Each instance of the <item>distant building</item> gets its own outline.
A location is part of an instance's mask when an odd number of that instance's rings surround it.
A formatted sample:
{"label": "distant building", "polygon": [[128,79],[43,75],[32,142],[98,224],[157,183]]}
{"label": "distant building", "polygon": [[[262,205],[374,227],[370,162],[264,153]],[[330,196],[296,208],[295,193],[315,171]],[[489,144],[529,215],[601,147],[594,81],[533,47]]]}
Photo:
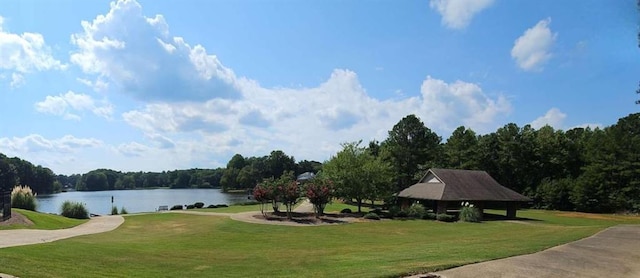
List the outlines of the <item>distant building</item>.
{"label": "distant building", "polygon": [[315,178],[316,175],[312,172],[306,172],[297,176],[296,181],[300,182],[298,183],[303,183],[312,179]]}

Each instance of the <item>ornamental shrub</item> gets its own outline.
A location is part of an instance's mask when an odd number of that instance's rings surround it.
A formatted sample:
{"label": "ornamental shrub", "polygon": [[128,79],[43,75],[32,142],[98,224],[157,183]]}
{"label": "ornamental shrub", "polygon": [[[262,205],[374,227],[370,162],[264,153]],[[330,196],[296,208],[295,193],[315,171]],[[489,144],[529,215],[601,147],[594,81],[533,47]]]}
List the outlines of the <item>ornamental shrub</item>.
{"label": "ornamental shrub", "polygon": [[89,218],[89,214],[87,210],[84,205],[83,203],[77,202],[66,201],[62,204],[61,209],[61,215],[66,217],[68,218],[83,219],[87,219]]}
{"label": "ornamental shrub", "polygon": [[202,208],[204,207],[204,203],[202,202],[196,202],[195,204],[194,202],[194,207],[197,208]]}
{"label": "ornamental shrub", "polygon": [[128,211],[124,208],[126,207],[122,207],[120,211],[120,214],[128,214]]}
{"label": "ornamental shrub", "polygon": [[410,206],[407,211],[407,215],[410,217],[418,219],[422,219],[426,212],[426,210],[423,205],[419,204],[414,204]]}
{"label": "ornamental shrub", "polygon": [[363,218],[373,220],[380,220],[380,216],[378,214],[371,212],[368,213],[363,216]]}
{"label": "ornamental shrub", "polygon": [[16,208],[28,210],[35,211],[37,206],[36,195],[32,191],[30,187],[25,185],[26,186],[18,186],[14,187],[11,193],[11,207]]}
{"label": "ornamental shrub", "polygon": [[313,205],[317,217],[322,216],[327,203],[329,203],[333,197],[334,191],[332,182],[329,180],[320,178],[316,178],[315,180],[311,182],[306,185],[306,196]]}
{"label": "ornamental shrub", "polygon": [[228,207],[228,205],[224,204],[217,204],[216,206],[219,208]]}
{"label": "ornamental shrub", "polygon": [[188,205],[187,205],[186,209],[193,209],[196,207],[192,204]]}
{"label": "ornamental shrub", "polygon": [[474,207],[473,204],[469,204],[468,202],[464,202],[460,210],[459,214],[459,218],[461,221],[470,222],[480,222],[481,217],[479,212],[477,208]]}
{"label": "ornamental shrub", "polygon": [[111,215],[118,215],[118,208],[116,206],[112,206],[111,213]]}
{"label": "ornamental shrub", "polygon": [[432,212],[428,212],[424,215],[423,219],[430,220],[436,220],[437,216],[437,214]]}
{"label": "ornamental shrub", "polygon": [[184,208],[183,205],[175,205],[171,207],[170,210],[182,210]]}
{"label": "ornamental shrub", "polygon": [[345,208],[341,210],[340,213],[352,213],[352,210],[349,208]]}
{"label": "ornamental shrub", "polygon": [[217,208],[217,206],[212,204],[212,205],[207,206],[207,208]]}

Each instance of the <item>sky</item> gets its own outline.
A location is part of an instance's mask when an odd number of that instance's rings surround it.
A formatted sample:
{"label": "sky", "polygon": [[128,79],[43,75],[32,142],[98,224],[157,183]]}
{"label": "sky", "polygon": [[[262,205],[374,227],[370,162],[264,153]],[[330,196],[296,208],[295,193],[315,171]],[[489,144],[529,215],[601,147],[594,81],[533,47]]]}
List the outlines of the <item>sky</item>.
{"label": "sky", "polygon": [[298,160],[325,161],[341,149],[341,142],[384,140],[392,126],[408,114],[414,114],[445,141],[454,129],[463,125],[481,134],[492,133],[509,122],[539,128],[546,125],[565,130],[576,127],[606,127],[640,108],[635,103],[640,71],[638,40],[639,13],[634,0],[607,1],[573,0],[480,0],[364,1],[224,0],[152,1],[0,0],[0,153],[50,168],[57,174],[85,173],[98,167],[124,171],[158,171],[178,169],[224,167],[233,155],[262,156],[279,149]]}

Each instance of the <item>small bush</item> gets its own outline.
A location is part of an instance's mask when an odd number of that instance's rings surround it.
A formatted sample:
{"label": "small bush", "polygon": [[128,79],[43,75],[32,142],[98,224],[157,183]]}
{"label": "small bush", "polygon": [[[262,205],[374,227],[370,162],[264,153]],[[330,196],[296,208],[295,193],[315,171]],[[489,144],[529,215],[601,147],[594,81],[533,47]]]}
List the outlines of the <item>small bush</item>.
{"label": "small bush", "polygon": [[373,212],[370,212],[366,214],[363,217],[363,218],[373,220],[380,220],[380,219],[379,215]]}
{"label": "small bush", "polygon": [[76,202],[66,201],[62,204],[61,211],[61,215],[69,218],[82,219],[87,219],[89,218],[89,214],[87,210],[83,204],[79,202]]}
{"label": "small bush", "polygon": [[212,204],[212,205],[207,206],[207,208],[217,208],[217,206]]}
{"label": "small bush", "polygon": [[409,216],[406,210],[402,210],[398,212],[397,212],[394,217],[401,218],[407,218]]}
{"label": "small bush", "polygon": [[352,210],[349,208],[345,208],[341,210],[340,213],[352,213]]}
{"label": "small bush", "polygon": [[228,207],[228,205],[224,204],[217,204],[216,206],[219,208]]}
{"label": "small bush", "polygon": [[470,222],[480,222],[481,217],[479,212],[477,208],[473,207],[473,205],[468,203],[463,203],[463,205],[460,210],[459,214],[459,218],[461,221]]}
{"label": "small bush", "polygon": [[455,216],[443,213],[441,214],[437,214],[436,218],[438,221],[447,222],[454,222],[455,220]]}
{"label": "small bush", "polygon": [[199,209],[204,207],[204,203],[202,202],[196,202],[195,204],[194,202],[194,207],[196,208],[200,208]]}
{"label": "small bush", "polygon": [[128,212],[123,206],[120,211],[120,214],[128,214]]}
{"label": "small bush", "polygon": [[428,220],[436,220],[437,216],[437,214],[436,213],[428,212],[423,216],[423,219]]}
{"label": "small bush", "polygon": [[389,217],[396,217],[401,210],[400,207],[396,206],[393,206],[389,208],[389,214],[388,212]]}
{"label": "small bush", "polygon": [[183,205],[175,205],[171,207],[170,210],[182,210],[184,208]]}
{"label": "small bush", "polygon": [[187,205],[186,209],[193,209],[196,207],[193,205]]}
{"label": "small bush", "polygon": [[418,219],[422,219],[425,214],[426,214],[426,210],[423,205],[419,204],[412,204],[407,211],[408,216],[414,218]]}
{"label": "small bush", "polygon": [[113,206],[112,205],[111,214],[112,215],[118,215],[118,211],[117,207]]}
{"label": "small bush", "polygon": [[36,198],[36,194],[34,194],[29,186],[17,186],[12,189],[11,195],[11,206],[14,208],[18,208],[28,210],[35,211],[37,206]]}

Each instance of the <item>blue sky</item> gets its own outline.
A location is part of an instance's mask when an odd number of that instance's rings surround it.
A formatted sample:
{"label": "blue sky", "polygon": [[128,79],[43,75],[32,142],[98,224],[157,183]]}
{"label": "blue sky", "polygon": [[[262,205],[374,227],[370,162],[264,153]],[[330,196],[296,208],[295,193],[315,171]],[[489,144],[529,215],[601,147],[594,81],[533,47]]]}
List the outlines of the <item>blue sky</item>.
{"label": "blue sky", "polygon": [[0,153],[20,157],[63,174],[82,173],[101,167],[125,171],[157,171],[177,169],[223,167],[234,153],[258,157],[278,148],[298,159],[325,161],[340,148],[340,143],[359,140],[385,140],[388,130],[404,116],[413,113],[445,140],[456,127],[464,125],[483,135],[511,122],[538,128],[547,124],[562,130],[580,126],[608,126],[639,108],[634,103],[640,70],[637,35],[639,19],[635,1],[508,1],[502,0],[330,1],[70,1],[0,0],[0,141]]}

